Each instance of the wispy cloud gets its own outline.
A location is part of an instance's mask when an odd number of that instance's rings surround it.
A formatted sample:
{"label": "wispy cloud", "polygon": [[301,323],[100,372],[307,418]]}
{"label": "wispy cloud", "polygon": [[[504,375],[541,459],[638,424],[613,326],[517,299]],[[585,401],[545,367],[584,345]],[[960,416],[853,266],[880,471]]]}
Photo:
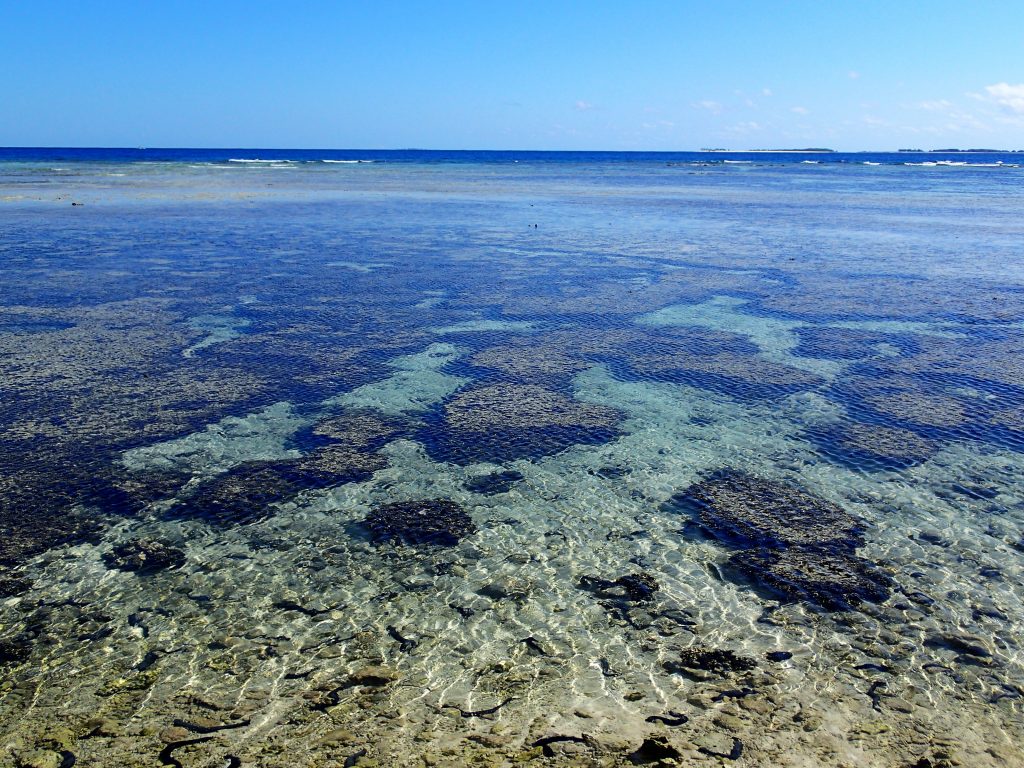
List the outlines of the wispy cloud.
{"label": "wispy cloud", "polygon": [[773,94],[772,90],[769,88],[763,88],[761,92],[762,92],[762,95],[767,97],[771,97]]}
{"label": "wispy cloud", "polygon": [[809,114],[809,110],[805,107],[801,106],[795,106],[790,108],[791,112],[801,115],[805,115]]}
{"label": "wispy cloud", "polygon": [[592,110],[596,107],[593,103],[583,100],[577,100],[574,105],[574,109],[578,111],[588,111]]}
{"label": "wispy cloud", "polygon": [[743,135],[745,134],[754,133],[762,130],[762,125],[754,121],[747,121],[738,123],[724,130],[730,133]]}
{"label": "wispy cloud", "polygon": [[946,112],[953,108],[954,105],[949,101],[944,99],[939,100],[925,101],[917,103],[916,107],[927,111],[938,112]]}
{"label": "wispy cloud", "polygon": [[1024,115],[1024,83],[1013,85],[1004,82],[985,86],[986,98],[1013,114]]}
{"label": "wispy cloud", "polygon": [[852,70],[848,72],[848,78],[854,80],[859,79],[861,75],[858,71],[854,71]]}
{"label": "wispy cloud", "polygon": [[703,100],[692,104],[693,108],[698,109],[702,109],[710,112],[713,114],[720,114],[723,108],[721,103],[711,100]]}

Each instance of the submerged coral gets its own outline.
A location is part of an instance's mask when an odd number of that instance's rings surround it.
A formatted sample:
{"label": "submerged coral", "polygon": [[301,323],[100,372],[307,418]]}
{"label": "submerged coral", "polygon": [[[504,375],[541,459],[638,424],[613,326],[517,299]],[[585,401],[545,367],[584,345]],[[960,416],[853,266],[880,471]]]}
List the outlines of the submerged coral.
{"label": "submerged coral", "polygon": [[109,568],[139,573],[150,573],[183,565],[186,559],[183,551],[163,542],[146,538],[141,538],[117,544],[111,551],[103,556],[103,560]]}
{"label": "submerged coral", "polygon": [[698,670],[713,673],[719,675],[725,675],[730,673],[748,671],[756,668],[757,664],[753,658],[737,655],[734,651],[727,649],[717,649],[699,645],[683,649],[680,653],[679,662],[673,661],[666,662],[666,667],[669,671]]}
{"label": "submerged coral", "polygon": [[533,384],[498,384],[463,391],[445,405],[445,419],[451,428],[467,432],[485,432],[491,429],[522,429],[536,427],[611,428],[619,422],[619,412],[606,407],[574,401],[555,391]]}
{"label": "submerged coral", "polygon": [[846,610],[864,600],[879,602],[888,597],[890,580],[870,562],[856,556],[855,551],[862,543],[863,522],[837,505],[790,485],[728,469],[715,473],[673,498],[672,505],[697,508],[700,524],[729,546],[741,549],[729,561],[741,575],[790,598],[803,600],[830,610]]}
{"label": "submerged coral", "polygon": [[753,476],[737,470],[726,469],[715,473],[673,498],[674,504],[693,505],[697,507],[701,524],[716,536],[734,545],[745,547],[754,546],[781,547],[795,545],[825,545],[853,550],[859,543],[862,522],[833,503],[787,484]]}
{"label": "submerged coral", "polygon": [[854,422],[836,426],[823,432],[818,437],[828,456],[838,454],[839,458],[852,459],[860,466],[867,464],[878,464],[882,466],[905,467],[925,461],[935,454],[939,447],[937,443],[904,429]]}
{"label": "submerged coral", "polygon": [[400,430],[397,425],[371,412],[361,411],[353,411],[327,417],[317,422],[312,429],[312,434],[340,442],[351,448],[367,448],[396,434]]}
{"label": "submerged coral", "polygon": [[598,577],[585,575],[580,578],[579,585],[581,589],[595,593],[600,597],[633,602],[646,602],[652,600],[655,592],[659,590],[659,585],[653,576],[645,572],[625,575],[614,580],[608,580]]}
{"label": "submerged coral", "polygon": [[344,445],[333,444],[317,449],[301,459],[288,464],[292,469],[291,474],[300,476],[313,485],[338,484],[342,482],[364,479],[387,465],[387,460],[381,455],[352,449]]}
{"label": "submerged coral", "polygon": [[506,470],[478,476],[467,479],[463,484],[466,489],[474,493],[485,495],[494,495],[508,492],[518,482],[523,480],[524,476],[521,472],[514,470]]}
{"label": "submerged coral", "polygon": [[865,401],[873,410],[901,421],[920,426],[946,428],[963,426],[970,419],[963,403],[956,398],[917,391],[901,391],[889,393],[881,393],[868,396]]}
{"label": "submerged coral", "polygon": [[401,542],[413,545],[434,545],[451,546],[477,531],[477,527],[471,518],[459,504],[447,499],[427,499],[423,500],[392,503],[375,508],[364,521],[364,525],[372,532],[374,539],[381,541]]}
{"label": "submerged coral", "polygon": [[283,462],[251,462],[242,465],[199,486],[171,510],[172,517],[195,517],[217,526],[227,526],[259,522],[274,513],[270,506],[298,493],[302,488],[294,479],[281,473]]}
{"label": "submerged coral", "polygon": [[531,343],[508,344],[486,348],[470,357],[470,362],[476,366],[497,371],[517,382],[542,382],[555,378],[564,378],[587,368],[589,363],[573,350],[556,343],[540,341]]}
{"label": "submerged coral", "polygon": [[794,547],[783,550],[747,550],[736,553],[730,559],[730,563],[758,582],[793,598],[805,600],[831,610],[847,610],[863,601],[882,602],[888,597],[892,581],[868,561],[849,553],[815,547]]}

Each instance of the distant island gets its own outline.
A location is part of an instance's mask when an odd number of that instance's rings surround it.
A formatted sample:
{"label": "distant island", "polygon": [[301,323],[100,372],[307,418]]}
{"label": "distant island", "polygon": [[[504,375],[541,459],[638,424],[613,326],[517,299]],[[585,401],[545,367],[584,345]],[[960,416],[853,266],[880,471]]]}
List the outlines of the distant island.
{"label": "distant island", "polygon": [[837,151],[829,148],[795,148],[773,149],[752,149],[738,150],[719,148],[702,148],[700,152],[722,152],[745,153],[833,153]]}
{"label": "distant island", "polygon": [[906,153],[997,153],[1003,153],[1021,150],[1005,150],[990,148],[970,148],[966,149],[954,148],[943,148],[927,150],[919,149],[907,149],[901,148],[897,152]]}

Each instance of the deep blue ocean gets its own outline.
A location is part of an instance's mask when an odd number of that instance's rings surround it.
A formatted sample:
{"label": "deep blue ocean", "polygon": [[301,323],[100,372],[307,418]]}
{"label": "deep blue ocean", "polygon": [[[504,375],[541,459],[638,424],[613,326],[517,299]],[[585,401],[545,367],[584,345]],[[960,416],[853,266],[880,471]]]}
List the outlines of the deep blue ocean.
{"label": "deep blue ocean", "polygon": [[973,151],[969,152],[747,152],[737,151],[693,152],[628,152],[392,149],[380,150],[354,149],[288,149],[254,148],[218,149],[198,148],[0,148],[0,162],[46,163],[51,162],[143,162],[220,163],[241,159],[284,160],[314,164],[326,160],[357,160],[394,163],[506,163],[511,162],[557,164],[626,163],[650,164],[740,161],[745,162],[783,164],[812,162],[834,164],[857,164],[870,163],[893,164],[932,162],[950,162],[976,164],[1002,163],[1013,164],[1024,162],[1024,152]]}

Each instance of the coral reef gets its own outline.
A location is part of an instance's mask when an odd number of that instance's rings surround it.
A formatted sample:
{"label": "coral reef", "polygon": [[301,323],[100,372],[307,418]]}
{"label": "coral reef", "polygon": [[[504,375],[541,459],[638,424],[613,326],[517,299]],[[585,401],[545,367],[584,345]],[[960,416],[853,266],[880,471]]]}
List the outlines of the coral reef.
{"label": "coral reef", "polygon": [[689,488],[673,500],[678,504],[693,504],[699,509],[699,522],[717,537],[735,546],[776,548],[797,545],[827,546],[851,550],[859,544],[863,522],[832,503],[787,484],[757,477],[732,469],[725,469],[717,472]]}
{"label": "coral reef", "polygon": [[619,413],[606,407],[573,401],[555,391],[534,384],[497,384],[463,391],[451,399],[444,408],[446,422],[452,429],[467,432],[486,432],[492,429],[522,429],[544,427],[613,428],[619,421]]}
{"label": "coral reef", "polygon": [[686,669],[707,671],[722,675],[733,672],[750,671],[758,665],[754,659],[744,656],[737,655],[734,651],[727,649],[717,649],[698,645],[683,649],[680,654],[678,666]]}
{"label": "coral reef", "polygon": [[732,555],[729,562],[754,580],[793,598],[807,601],[830,610],[848,610],[863,601],[882,602],[888,597],[892,585],[891,580],[869,562],[852,554],[827,548],[805,546],[778,550],[745,550]]}
{"label": "coral reef", "polygon": [[827,429],[815,436],[825,455],[849,461],[857,466],[906,467],[925,461],[934,455],[939,448],[939,444],[906,429],[854,422],[845,422]]}
{"label": "coral reef", "polygon": [[969,417],[963,403],[958,399],[948,396],[931,394],[920,391],[900,391],[896,392],[873,394],[865,397],[865,403],[875,411],[900,421],[919,426],[946,428],[959,427],[968,423]]}
{"label": "coral reef", "polygon": [[520,472],[515,470],[505,470],[469,478],[463,484],[466,489],[474,493],[485,495],[494,495],[508,492],[518,482],[524,479],[524,475]]}
{"label": "coral reef", "polygon": [[118,544],[102,558],[109,568],[139,573],[152,573],[160,570],[179,567],[184,564],[186,557],[182,550],[160,541],[146,538],[140,538]]}
{"label": "coral reef", "polygon": [[258,522],[270,516],[273,512],[271,505],[298,493],[302,488],[296,480],[281,473],[282,465],[289,466],[284,462],[249,462],[202,484],[171,509],[170,516],[177,518],[189,517],[201,519],[215,526],[229,526]]}
{"label": "coral reef", "polygon": [[731,556],[729,563],[738,574],[791,599],[802,600],[828,610],[848,610],[863,601],[880,602],[888,597],[891,581],[872,564],[854,554],[862,542],[863,522],[836,505],[788,484],[756,477],[733,469],[724,469],[693,485],[670,502],[670,508],[696,508],[700,524],[725,544],[741,550]]}
{"label": "coral reef", "polygon": [[378,541],[400,542],[412,545],[431,545],[452,546],[477,531],[477,527],[471,518],[459,504],[446,499],[427,499],[387,504],[376,508],[365,518],[364,524],[371,532],[374,539]]}

